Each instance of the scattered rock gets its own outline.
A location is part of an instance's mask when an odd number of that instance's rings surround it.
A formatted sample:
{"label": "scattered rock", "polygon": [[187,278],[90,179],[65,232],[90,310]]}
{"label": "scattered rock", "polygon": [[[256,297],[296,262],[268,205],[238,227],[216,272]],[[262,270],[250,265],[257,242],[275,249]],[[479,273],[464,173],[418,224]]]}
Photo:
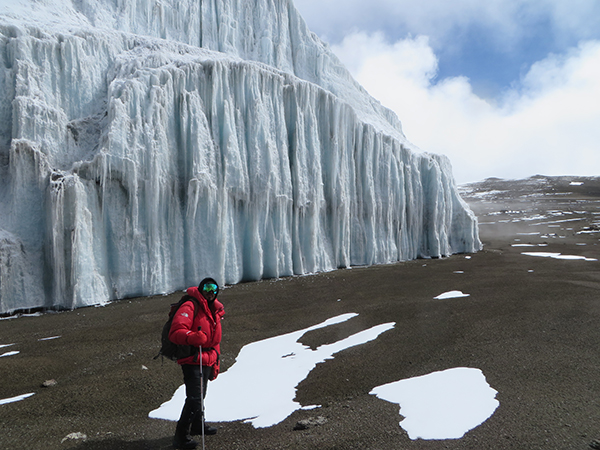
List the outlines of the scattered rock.
{"label": "scattered rock", "polygon": [[294,430],[304,430],[314,426],[318,426],[327,423],[328,420],[324,417],[323,416],[319,416],[315,418],[313,417],[306,419],[298,421],[294,427]]}
{"label": "scattered rock", "polygon": [[61,440],[61,443],[63,443],[68,440],[85,440],[87,439],[87,435],[83,433],[79,432],[73,432],[75,433],[71,433],[65,437]]}
{"label": "scattered rock", "polygon": [[58,384],[56,380],[55,379],[51,379],[43,382],[41,386],[46,388],[55,386]]}
{"label": "scattered rock", "polygon": [[142,370],[148,370],[148,367],[144,365],[141,366]]}

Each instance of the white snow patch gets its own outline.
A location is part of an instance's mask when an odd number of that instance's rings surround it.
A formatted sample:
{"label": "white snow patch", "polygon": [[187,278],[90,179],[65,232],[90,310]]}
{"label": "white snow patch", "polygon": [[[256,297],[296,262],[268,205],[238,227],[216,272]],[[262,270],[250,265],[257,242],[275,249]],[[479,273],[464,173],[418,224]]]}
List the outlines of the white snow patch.
{"label": "white snow patch", "polygon": [[0,405],[16,402],[27,398],[35,394],[36,393],[27,393],[29,394],[25,394],[9,398],[4,399],[0,399]]}
{"label": "white snow patch", "polygon": [[556,259],[567,260],[577,260],[594,261],[598,260],[594,258],[588,258],[583,256],[571,255],[564,255],[560,253],[542,252],[523,252],[522,255],[541,257],[547,257]]}
{"label": "white snow patch", "polygon": [[485,191],[473,193],[470,195],[474,198],[478,198],[482,199],[486,198],[493,197],[507,193],[509,191],[503,190],[493,190],[489,191]]}
{"label": "white snow patch", "polygon": [[530,224],[530,226],[536,226],[547,225],[550,227],[556,227],[555,223],[556,224],[564,223],[569,222],[580,221],[583,219],[581,218],[574,218],[570,219],[566,219],[553,221],[545,222],[539,222],[534,224]]}
{"label": "white snow patch", "polygon": [[45,341],[57,339],[61,337],[62,336],[53,336],[49,337],[43,338],[38,339],[38,341]]}
{"label": "white snow patch", "polygon": [[7,352],[0,355],[0,359],[2,357],[12,356],[21,353],[18,351],[10,351],[12,352]]}
{"label": "white snow patch", "polygon": [[481,424],[491,416],[500,404],[495,398],[497,391],[490,387],[480,369],[459,367],[394,382],[374,388],[370,393],[381,399],[400,405],[400,414],[406,418],[399,423],[412,439],[457,439],[462,437],[465,433]]}
{"label": "white snow patch", "polygon": [[[308,408],[315,408],[319,405],[302,406],[294,401],[297,385],[304,380],[316,365],[332,358],[334,354],[351,347],[374,340],[382,333],[394,327],[395,323],[381,324],[360,332],[334,343],[322,345],[315,350],[298,342],[305,333],[349,320],[358,314],[350,313],[334,317],[314,326],[283,335],[262,340],[244,346],[240,351],[233,366],[219,376],[215,381],[210,383],[205,402],[206,420],[212,422],[224,422],[242,420],[249,422],[256,428],[273,426],[282,421],[296,410]],[[174,421],[178,420],[185,398],[185,386],[181,385],[177,390],[172,399],[149,413],[149,417]]]}
{"label": "white snow patch", "polygon": [[454,291],[449,291],[441,294],[436,297],[433,298],[435,299],[439,299],[443,300],[444,299],[457,298],[466,297],[470,296],[470,294],[466,294],[461,291],[457,290],[452,290]]}

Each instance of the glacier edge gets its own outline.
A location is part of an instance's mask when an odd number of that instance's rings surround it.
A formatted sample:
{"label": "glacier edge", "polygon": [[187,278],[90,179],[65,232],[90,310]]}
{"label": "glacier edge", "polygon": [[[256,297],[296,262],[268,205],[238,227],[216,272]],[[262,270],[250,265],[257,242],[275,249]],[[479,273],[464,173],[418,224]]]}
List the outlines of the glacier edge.
{"label": "glacier edge", "polygon": [[[0,148],[0,192],[8,194],[0,202],[0,313],[36,307],[67,308],[101,304],[119,298],[173,292],[210,275],[225,284],[426,257],[437,257],[480,250],[476,218],[458,194],[447,157],[414,152],[403,136],[396,118],[370,119],[380,107],[360,107],[367,97],[353,96],[349,87],[298,76],[299,69],[287,63],[269,65],[265,62],[160,39],[123,32],[86,29],[71,33],[5,23],[0,15],[0,84],[6,88],[0,94],[0,124]],[[315,78],[333,80],[326,70]]]}

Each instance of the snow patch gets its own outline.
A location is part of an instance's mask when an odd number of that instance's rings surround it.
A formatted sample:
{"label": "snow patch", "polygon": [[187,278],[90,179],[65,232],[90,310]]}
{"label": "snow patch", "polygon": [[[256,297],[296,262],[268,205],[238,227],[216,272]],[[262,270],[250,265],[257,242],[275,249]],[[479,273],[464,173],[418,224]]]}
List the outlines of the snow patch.
{"label": "snow patch", "polygon": [[35,394],[36,393],[27,393],[29,394],[25,394],[9,398],[4,399],[0,399],[0,405],[16,402],[23,400]]}
{"label": "snow patch", "polygon": [[399,423],[412,439],[459,439],[467,432],[487,420],[499,406],[499,402],[495,398],[497,391],[490,387],[480,369],[458,367],[395,382],[374,388],[370,393],[381,399],[400,405],[400,414],[406,418]]}
{"label": "snow patch", "polygon": [[564,255],[560,253],[544,252],[522,252],[523,255],[538,257],[544,257],[557,259],[564,260],[577,260],[594,261],[598,261],[597,259],[574,255]]}
{"label": "snow patch", "polygon": [[[296,386],[320,363],[333,358],[333,355],[344,350],[376,339],[380,334],[393,328],[395,323],[387,323],[378,325],[331,344],[325,344],[314,350],[298,341],[307,332],[344,322],[356,316],[355,312],[335,317],[305,329],[248,344],[241,349],[234,364],[209,385],[205,402],[206,420],[212,422],[224,422],[242,420],[251,423],[256,428],[269,427],[281,422],[296,410],[315,408],[319,405],[302,406],[294,400],[296,393]],[[185,384],[177,389],[172,399],[149,413],[149,417],[177,421],[185,400]]]}
{"label": "snow patch", "polygon": [[433,298],[436,299],[442,299],[459,298],[466,297],[470,296],[470,294],[466,294],[461,291],[457,290],[452,290],[454,291],[449,291],[441,294],[436,297]]}

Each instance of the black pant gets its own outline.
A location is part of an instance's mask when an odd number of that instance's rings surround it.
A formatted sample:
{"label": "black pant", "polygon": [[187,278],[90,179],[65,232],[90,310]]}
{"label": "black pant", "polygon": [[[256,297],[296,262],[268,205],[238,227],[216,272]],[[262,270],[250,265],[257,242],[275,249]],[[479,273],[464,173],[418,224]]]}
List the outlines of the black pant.
{"label": "black pant", "polygon": [[200,375],[200,365],[181,365],[186,389],[186,400],[179,420],[178,425],[188,432],[191,424],[195,422],[199,424],[202,419],[202,407],[203,395],[205,398],[211,367],[202,367],[202,376]]}

